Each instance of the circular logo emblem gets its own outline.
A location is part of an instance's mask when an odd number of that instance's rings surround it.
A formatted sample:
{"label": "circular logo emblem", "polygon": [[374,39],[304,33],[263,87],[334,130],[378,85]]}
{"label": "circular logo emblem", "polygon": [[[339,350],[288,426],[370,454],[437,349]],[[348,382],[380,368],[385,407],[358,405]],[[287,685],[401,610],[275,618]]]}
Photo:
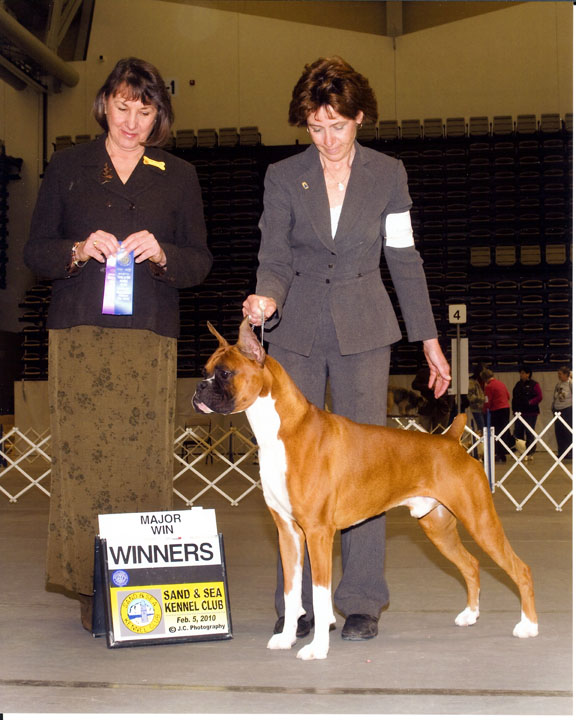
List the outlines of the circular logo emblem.
{"label": "circular logo emblem", "polygon": [[117,262],[121,265],[129,265],[131,261],[131,259],[130,254],[124,251],[120,250],[117,254]]}
{"label": "circular logo emblem", "polygon": [[159,624],[162,618],[162,611],[161,606],[157,599],[149,593],[142,591],[129,594],[123,601],[120,609],[122,621],[127,628],[133,632],[138,633],[148,633],[154,630]]}
{"label": "circular logo emblem", "polygon": [[117,586],[122,587],[128,584],[129,580],[129,576],[127,572],[123,570],[116,570],[112,575],[112,582]]}

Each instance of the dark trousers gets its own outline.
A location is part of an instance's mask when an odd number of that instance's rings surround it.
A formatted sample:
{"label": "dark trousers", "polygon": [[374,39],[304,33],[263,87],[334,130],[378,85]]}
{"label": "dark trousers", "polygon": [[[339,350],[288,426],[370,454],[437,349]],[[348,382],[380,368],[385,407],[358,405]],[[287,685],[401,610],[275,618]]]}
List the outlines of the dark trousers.
{"label": "dark trousers", "polygon": [[[344,356],[340,354],[335,331],[329,311],[325,310],[321,319],[311,356],[307,357],[270,345],[270,354],[278,360],[288,372],[309,401],[319,407],[324,408],[328,378],[330,385],[331,411],[356,421],[382,425],[386,425],[387,393],[390,353],[390,346],[362,353]],[[334,594],[335,606],[346,616],[355,613],[363,613],[378,616],[390,598],[384,575],[385,563],[385,515],[381,515],[341,532],[342,564],[342,578]],[[311,571],[306,551],[303,573],[302,603],[309,620],[313,615]],[[275,603],[278,616],[284,616],[284,584],[282,566],[279,558]]]}
{"label": "dark trousers", "polygon": [[[555,412],[560,412],[561,416],[570,427],[570,429],[565,427],[565,426],[561,421],[557,420],[554,425],[558,451],[557,453],[559,458],[564,453],[573,441],[572,426],[572,406]],[[564,459],[572,459],[572,451],[570,450],[567,454]]]}
{"label": "dark trousers", "polygon": [[[526,427],[522,421],[516,420],[514,427],[514,438],[526,441],[527,446],[531,444],[534,440],[535,435]],[[535,430],[536,423],[539,415],[531,414],[522,414],[522,418],[526,421],[532,430]],[[528,451],[528,455],[531,455],[535,452],[536,444]]]}
{"label": "dark trousers", "polygon": [[509,430],[502,434],[504,429],[508,423],[510,418],[510,408],[502,408],[500,409],[490,411],[491,421],[496,436],[501,436],[499,441],[498,438],[495,443],[495,456],[497,460],[506,460],[508,453],[500,440],[504,442],[511,449],[515,447],[515,442]]}

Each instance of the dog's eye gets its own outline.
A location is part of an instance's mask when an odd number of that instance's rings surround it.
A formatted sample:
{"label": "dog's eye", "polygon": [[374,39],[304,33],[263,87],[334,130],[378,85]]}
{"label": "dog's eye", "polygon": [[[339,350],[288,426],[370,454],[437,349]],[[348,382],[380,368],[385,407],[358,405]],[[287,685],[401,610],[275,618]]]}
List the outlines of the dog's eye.
{"label": "dog's eye", "polygon": [[233,376],[233,372],[223,368],[218,368],[217,373],[219,378],[226,380]]}

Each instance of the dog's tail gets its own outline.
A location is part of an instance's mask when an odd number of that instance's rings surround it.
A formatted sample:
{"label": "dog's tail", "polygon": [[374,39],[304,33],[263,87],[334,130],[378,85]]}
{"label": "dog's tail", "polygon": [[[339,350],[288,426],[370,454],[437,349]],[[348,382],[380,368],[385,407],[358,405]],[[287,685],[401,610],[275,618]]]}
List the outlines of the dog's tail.
{"label": "dog's tail", "polygon": [[454,419],[451,425],[448,429],[444,434],[444,436],[459,441],[466,425],[467,417],[465,413],[459,413]]}

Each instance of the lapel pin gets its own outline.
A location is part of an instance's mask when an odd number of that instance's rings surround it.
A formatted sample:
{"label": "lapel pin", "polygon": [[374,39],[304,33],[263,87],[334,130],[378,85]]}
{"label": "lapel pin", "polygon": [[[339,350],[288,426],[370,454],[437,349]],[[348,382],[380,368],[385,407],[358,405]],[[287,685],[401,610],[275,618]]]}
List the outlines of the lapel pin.
{"label": "lapel pin", "polygon": [[302,186],[305,190],[309,189],[309,186],[307,182],[305,181],[303,181],[302,184]]}
{"label": "lapel pin", "polygon": [[113,180],[114,175],[110,167],[106,161],[105,164],[101,172],[100,177],[100,184],[104,184]]}
{"label": "lapel pin", "polygon": [[143,164],[146,165],[150,165],[158,168],[163,171],[165,171],[165,162],[163,161],[157,161],[150,158],[144,155],[143,158]]}

